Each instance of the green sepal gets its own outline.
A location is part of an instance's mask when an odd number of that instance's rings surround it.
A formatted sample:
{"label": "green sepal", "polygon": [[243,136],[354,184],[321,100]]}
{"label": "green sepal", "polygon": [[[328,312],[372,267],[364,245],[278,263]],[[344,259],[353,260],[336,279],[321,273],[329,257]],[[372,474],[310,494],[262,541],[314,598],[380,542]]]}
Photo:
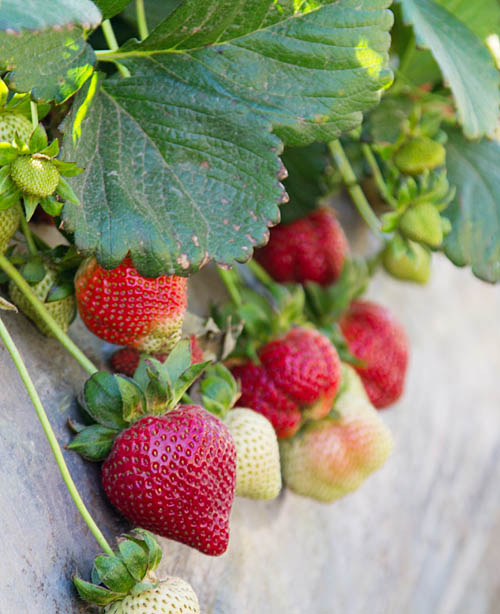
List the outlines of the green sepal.
{"label": "green sepal", "polygon": [[19,200],[21,196],[21,192],[13,182],[10,182],[10,185],[0,195],[0,210],[4,210],[8,209],[16,204]]}
{"label": "green sepal", "polygon": [[26,194],[23,194],[23,199],[26,219],[29,223],[33,215],[40,200],[38,196]]}
{"label": "green sepal", "polygon": [[128,571],[135,581],[142,582],[148,571],[148,551],[146,546],[138,543],[133,540],[127,539],[121,542],[120,542],[118,546],[121,558]]}
{"label": "green sepal", "polygon": [[14,136],[14,142],[19,154],[26,155],[30,154],[30,149],[28,145],[23,141],[22,141],[17,132],[16,132]]}
{"label": "green sepal", "polygon": [[82,173],[84,169],[78,166],[73,162],[67,162],[56,159],[52,161],[58,169],[60,174],[66,176],[76,176]]}
{"label": "green sepal", "polygon": [[56,189],[56,192],[62,199],[70,201],[76,204],[81,204],[78,198],[69,184],[63,177],[59,177],[59,183]]}
{"label": "green sepal", "polygon": [[17,158],[19,154],[19,150],[14,146],[8,143],[4,142],[0,142],[0,166],[8,165],[12,162]]}
{"label": "green sepal", "polygon": [[120,430],[107,427],[101,425],[96,424],[84,427],[66,447],[70,450],[76,452],[88,460],[97,462],[106,459],[111,450],[113,442],[116,437],[120,432]]}
{"label": "green sepal", "polygon": [[151,414],[161,414],[165,412],[167,408],[167,404],[172,395],[172,391],[169,379],[161,378],[160,371],[161,363],[155,359],[147,355],[142,355],[138,366],[134,374],[134,380],[144,392],[146,401],[147,411]]}
{"label": "green sepal", "polygon": [[327,337],[336,348],[339,356],[342,362],[346,362],[354,366],[361,367],[365,366],[365,362],[356,357],[350,351],[346,340],[338,323],[336,322],[332,322],[318,328],[319,331]]}
{"label": "green sepal", "polygon": [[20,269],[20,273],[27,282],[31,284],[35,284],[41,281],[46,276],[47,272],[45,265],[40,255],[35,255],[28,258],[28,260],[24,263]]}
{"label": "green sepal", "polygon": [[172,399],[168,406],[174,408],[181,400],[184,394],[200,376],[211,363],[211,361],[205,361],[205,362],[192,365],[178,378],[174,385]]}
{"label": "green sepal", "polygon": [[73,420],[69,418],[67,422],[68,427],[72,430],[72,432],[76,434],[82,431],[88,427],[89,425],[81,423],[75,420]]}
{"label": "green sepal", "polygon": [[29,149],[31,153],[37,153],[46,148],[47,148],[48,142],[47,135],[43,125],[39,123],[33,132],[28,143]]}
{"label": "green sepal", "polygon": [[[55,156],[57,156],[59,152],[59,146],[58,139],[54,139],[50,144],[45,146],[44,149],[40,150],[39,153],[40,153],[51,158],[55,158]],[[53,160],[53,164],[57,161]]]}
{"label": "green sepal", "polygon": [[98,424],[114,429],[121,430],[129,426],[123,416],[123,402],[118,379],[122,377],[101,371],[92,375],[86,382],[84,388],[84,397],[87,411]]}
{"label": "green sepal", "polygon": [[74,295],[74,285],[71,283],[60,283],[52,286],[49,291],[45,300],[46,303],[56,302],[64,299],[70,296]]}
{"label": "green sepal", "polygon": [[238,384],[228,369],[223,364],[217,364],[207,368],[205,377],[201,383],[200,388],[204,407],[211,413],[222,419],[235,404],[240,396],[240,392]]}
{"label": "green sepal", "polygon": [[10,166],[8,165],[0,168],[0,194],[5,190],[9,189],[13,182],[10,176]]}
{"label": "green sepal", "polygon": [[123,561],[117,556],[111,556],[103,554],[96,557],[94,563],[94,567],[100,579],[100,582],[113,591],[117,593],[127,594],[131,590],[135,583],[134,577],[131,575]]}
{"label": "green sepal", "polygon": [[0,107],[3,107],[6,103],[8,98],[9,90],[8,88],[2,79],[0,79]]}
{"label": "green sepal", "polygon": [[122,417],[127,423],[131,423],[139,419],[145,415],[146,411],[146,400],[143,392],[137,383],[133,380],[124,376],[116,376],[115,380],[117,383],[120,391],[122,402]]}
{"label": "green sepal", "polygon": [[181,340],[173,348],[164,362],[159,369],[161,374],[166,377],[172,387],[176,381],[188,368],[191,364],[191,357],[190,340]]}
{"label": "green sepal", "polygon": [[156,569],[161,562],[162,554],[162,550],[154,537],[152,533],[144,529],[138,528],[134,530],[137,535],[141,536],[148,550],[148,571],[152,571]]}
{"label": "green sepal", "polygon": [[16,306],[5,299],[1,296],[0,297],[0,310],[11,311],[18,312],[18,310]]}
{"label": "green sepal", "polygon": [[80,597],[85,601],[101,606],[105,606],[112,602],[123,598],[122,594],[111,591],[103,587],[87,582],[75,575],[73,579],[76,589]]}
{"label": "green sepal", "polygon": [[141,583],[136,583],[132,589],[131,590],[131,594],[134,595],[138,595],[142,593],[147,591],[152,590],[158,586],[159,582],[154,583],[144,582],[139,582]]}
{"label": "green sepal", "polygon": [[54,217],[58,216],[62,213],[63,203],[58,201],[53,195],[48,197],[44,197],[38,200],[41,206],[46,213]]}

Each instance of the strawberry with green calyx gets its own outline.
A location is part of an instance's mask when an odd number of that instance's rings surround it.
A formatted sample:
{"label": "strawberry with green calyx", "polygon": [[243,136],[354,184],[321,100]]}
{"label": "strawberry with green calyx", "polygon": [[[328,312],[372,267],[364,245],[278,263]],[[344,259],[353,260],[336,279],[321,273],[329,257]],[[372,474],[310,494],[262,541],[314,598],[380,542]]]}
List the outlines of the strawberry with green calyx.
{"label": "strawberry with green calyx", "polygon": [[16,135],[23,143],[28,141],[33,131],[33,127],[31,121],[23,115],[19,113],[0,111],[0,142],[3,142],[11,144],[15,142]]}
{"label": "strawberry with green calyx", "polygon": [[153,535],[148,531],[136,529],[134,535],[125,535],[112,555],[103,554],[96,557],[91,574],[92,582],[88,582],[76,575],[72,578],[80,598],[88,602],[103,607],[106,614],[131,614],[135,613],[146,614],[200,614],[198,598],[191,586],[180,578],[170,576],[159,581],[154,572],[161,560],[162,552]]}
{"label": "strawberry with green calyx", "polygon": [[360,363],[354,366],[362,381],[371,402],[377,409],[385,408],[398,400],[403,391],[408,361],[408,342],[406,334],[402,326],[387,308],[372,302],[358,299],[352,302],[348,310],[340,320],[340,327],[348,345],[349,351],[359,359]]}
{"label": "strawberry with green calyx", "polygon": [[103,487],[111,503],[135,525],[195,548],[206,554],[217,556],[226,550],[229,537],[229,517],[234,495],[236,476],[236,448],[230,432],[223,422],[200,406],[178,404],[186,391],[209,363],[191,365],[190,343],[186,340],[179,343],[171,352],[163,364],[153,359],[142,359],[133,379],[102,372],[95,374],[86,382],[84,390],[84,409],[94,424],[89,426],[71,425],[79,432],[68,447],[91,460],[104,461],[101,474]]}
{"label": "strawberry with green calyx", "polygon": [[437,141],[425,136],[410,137],[399,147],[394,156],[394,162],[400,171],[405,174],[411,175],[415,175],[432,170],[445,164],[446,151],[442,144]]}
{"label": "strawberry with green calyx", "polygon": [[69,200],[76,203],[80,202],[63,176],[75,176],[83,171],[72,162],[64,162],[55,158],[59,152],[58,140],[54,140],[49,146],[46,133],[41,123],[30,136],[29,141],[25,144],[16,134],[14,144],[0,143],[0,198],[4,208],[14,204],[22,197],[27,219],[31,218],[37,205],[41,205],[45,212],[52,216],[59,215],[62,209],[62,200]]}
{"label": "strawberry with green calyx", "polygon": [[78,309],[83,322],[92,333],[104,340],[119,345],[130,346],[147,353],[168,353],[181,337],[181,329],[187,306],[187,278],[174,275],[155,278],[144,278],[134,266],[128,255],[119,266],[110,270],[102,268],[92,256],[83,261],[75,277],[75,286]]}
{"label": "strawberry with green calyx", "polygon": [[382,260],[385,270],[394,277],[401,280],[425,284],[429,280],[431,269],[431,251],[426,247],[413,241],[404,239],[401,235],[396,234],[387,244],[382,255]]}
{"label": "strawberry with green calyx", "polygon": [[332,414],[319,421],[306,423],[293,438],[280,441],[280,449],[283,477],[286,486],[298,494],[323,502],[330,502],[339,498],[358,488],[368,475],[382,466],[392,451],[392,435],[369,401],[359,378],[352,368],[344,364],[343,375],[343,383],[336,400]]}
{"label": "strawberry with green calyx", "polygon": [[21,213],[18,206],[15,205],[5,210],[0,210],[0,255],[4,254],[20,223]]}
{"label": "strawberry with green calyx", "polygon": [[398,230],[409,239],[436,248],[440,246],[443,240],[443,223],[438,208],[430,203],[420,203],[407,209],[400,219]]}
{"label": "strawberry with green calyx", "polygon": [[205,408],[223,420],[228,427],[233,437],[237,453],[236,495],[256,499],[272,499],[278,496],[281,489],[281,475],[277,437],[270,421],[262,415],[250,409],[242,407],[234,407],[240,395],[239,387],[228,369],[220,364],[207,368],[206,375],[201,384],[202,401]]}
{"label": "strawberry with green calyx", "polygon": [[[141,352],[135,348],[129,347],[124,347],[114,352],[110,360],[111,367],[114,373],[120,373],[132,378],[138,366],[141,358]],[[190,335],[190,341],[192,360],[192,364],[203,362],[203,354],[196,335]],[[168,353],[155,353],[151,356],[162,363],[166,360]]]}

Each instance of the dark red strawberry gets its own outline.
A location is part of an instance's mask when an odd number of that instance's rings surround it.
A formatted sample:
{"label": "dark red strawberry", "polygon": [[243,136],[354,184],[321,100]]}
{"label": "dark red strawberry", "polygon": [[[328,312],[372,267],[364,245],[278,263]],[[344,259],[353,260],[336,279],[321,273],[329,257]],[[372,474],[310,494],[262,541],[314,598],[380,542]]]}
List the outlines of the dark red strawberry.
{"label": "dark red strawberry", "polygon": [[296,328],[288,332],[284,337],[270,342],[262,347],[258,354],[261,365],[256,365],[250,362],[233,368],[232,373],[241,383],[241,397],[238,405],[249,407],[265,415],[273,424],[279,438],[289,437],[297,431],[304,413],[308,418],[320,418],[327,414],[330,410],[341,380],[341,363],[335,348],[325,336],[313,329]]}
{"label": "dark red strawberry", "polygon": [[261,249],[256,251],[256,260],[262,265],[275,281],[282,283],[287,282],[297,282],[301,283],[312,281],[324,286],[329,285],[340,276],[348,249],[348,243],[344,233],[332,210],[323,208],[313,212],[306,217],[286,225],[278,225],[271,230],[269,243]]}
{"label": "dark red strawberry", "polygon": [[387,407],[399,399],[403,391],[404,383],[408,360],[408,342],[404,329],[395,319],[389,310],[373,302],[357,300],[352,302],[350,307],[340,321],[342,332],[347,342],[349,351],[364,363],[363,367],[357,365],[356,369],[362,380],[369,397],[374,406],[380,409]]}
{"label": "dark red strawberry", "polygon": [[131,260],[128,256],[117,268],[110,270],[103,269],[94,258],[87,259],[81,265],[75,278],[75,289],[79,312],[83,321],[89,330],[102,339],[120,345],[130,346],[149,353],[168,352],[180,338],[183,320],[187,305],[187,279],[173,275],[154,278],[147,278],[140,275],[133,265]]}
{"label": "dark red strawberry", "polygon": [[102,467],[102,483],[107,496],[116,508],[133,523],[162,536],[179,541],[209,555],[219,555],[225,552],[229,537],[229,517],[234,495],[236,476],[236,448],[230,432],[223,422],[199,406],[182,405],[161,416],[148,416],[140,419],[116,437],[111,450]]}
{"label": "dark red strawberry", "polygon": [[[133,377],[139,363],[141,354],[139,350],[129,347],[124,347],[114,352],[110,360],[112,370],[116,373],[121,373],[129,377]],[[196,336],[192,335],[190,339],[192,360],[192,364],[203,362],[203,353]],[[166,359],[169,353],[157,353],[152,355],[155,359],[163,363]]]}

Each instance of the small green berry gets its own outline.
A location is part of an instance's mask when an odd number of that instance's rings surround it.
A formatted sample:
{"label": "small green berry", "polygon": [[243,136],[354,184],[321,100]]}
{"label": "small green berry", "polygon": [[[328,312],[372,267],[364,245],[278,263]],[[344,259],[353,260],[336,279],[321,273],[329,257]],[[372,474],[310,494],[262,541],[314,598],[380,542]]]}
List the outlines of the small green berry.
{"label": "small green berry", "polygon": [[406,141],[397,151],[394,156],[394,161],[396,165],[402,173],[410,175],[417,175],[427,170],[432,170],[445,164],[446,151],[443,145],[427,137],[414,137]]}
{"label": "small green berry", "polygon": [[4,142],[13,143],[16,133],[20,139],[20,140],[27,143],[29,141],[33,128],[31,122],[24,116],[17,113],[5,112],[0,114],[0,142]]}
{"label": "small green berry", "polygon": [[20,212],[18,206],[13,206],[5,210],[0,211],[0,254],[3,254],[6,250],[11,239],[18,227],[20,222]]}
{"label": "small green berry", "polygon": [[443,233],[441,217],[436,207],[430,203],[423,203],[410,207],[403,215],[399,224],[399,230],[408,238],[421,243],[434,247],[440,246],[443,240]]}
{"label": "small green berry", "polygon": [[55,191],[59,183],[60,177],[59,171],[51,160],[37,156],[20,156],[11,164],[11,178],[20,190],[25,193],[42,198],[52,195]]}
{"label": "small green berry", "polygon": [[425,284],[428,280],[430,275],[431,255],[429,250],[418,243],[411,241],[404,241],[396,236],[386,247],[383,254],[383,265],[387,272],[397,279]]}

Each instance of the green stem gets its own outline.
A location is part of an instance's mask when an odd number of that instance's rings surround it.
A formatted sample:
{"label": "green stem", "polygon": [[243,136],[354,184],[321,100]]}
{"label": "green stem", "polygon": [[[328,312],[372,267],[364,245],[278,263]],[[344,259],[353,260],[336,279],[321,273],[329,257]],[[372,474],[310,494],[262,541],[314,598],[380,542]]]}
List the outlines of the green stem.
{"label": "green stem", "polygon": [[13,340],[0,317],[0,336],[12,358],[35,409],[50,446],[63,479],[74,502],[79,512],[103,551],[112,556],[114,554],[112,549],[86,507],[79,493],[68,469],[56,437],[37,392],[27,370],[24,362]]}
{"label": "green stem", "polygon": [[[118,43],[111,24],[110,20],[107,19],[102,22],[101,27],[107,43],[111,51],[115,51],[119,48]],[[130,73],[127,68],[118,62],[116,62],[116,66],[123,77],[130,77]]]}
{"label": "green stem", "polygon": [[148,37],[148,30],[145,12],[144,7],[144,0],[136,0],[136,13],[139,33],[141,41]]}
{"label": "green stem", "polygon": [[242,302],[241,296],[239,291],[235,283],[232,275],[230,271],[225,270],[219,267],[217,267],[218,272],[220,277],[224,284],[232,300],[237,307],[241,306]]}
{"label": "green stem", "polygon": [[246,265],[250,270],[256,278],[261,283],[268,288],[274,286],[276,283],[260,264],[259,264],[253,259],[246,263]]}
{"label": "green stem", "polygon": [[416,50],[416,39],[414,33],[412,32],[411,36],[408,42],[398,68],[398,71],[403,74],[406,72],[412,60],[414,54]]}
{"label": "green stem", "polygon": [[30,101],[30,106],[32,122],[33,129],[34,131],[37,127],[39,122],[38,117],[38,111],[36,102],[32,101]]}
{"label": "green stem", "polygon": [[382,236],[380,228],[380,221],[373,211],[364,193],[358,183],[356,176],[348,159],[339,140],[336,140],[329,143],[329,148],[336,163],[351,198],[363,219],[374,233],[378,236]]}
{"label": "green stem", "polygon": [[378,189],[383,198],[394,208],[397,208],[397,202],[390,192],[384,179],[381,171],[371,147],[365,143],[361,145],[362,151],[369,166]]}
{"label": "green stem", "polygon": [[47,326],[51,332],[65,348],[75,359],[89,374],[93,374],[98,371],[97,367],[86,357],[80,349],[60,327],[51,315],[47,311],[43,304],[26,281],[19,272],[4,255],[0,255],[0,266],[18,287],[39,316]]}
{"label": "green stem", "polygon": [[34,240],[33,235],[27,221],[23,210],[19,202],[16,206],[20,209],[20,221],[21,229],[25,237],[28,248],[31,255],[38,255],[38,250]]}

